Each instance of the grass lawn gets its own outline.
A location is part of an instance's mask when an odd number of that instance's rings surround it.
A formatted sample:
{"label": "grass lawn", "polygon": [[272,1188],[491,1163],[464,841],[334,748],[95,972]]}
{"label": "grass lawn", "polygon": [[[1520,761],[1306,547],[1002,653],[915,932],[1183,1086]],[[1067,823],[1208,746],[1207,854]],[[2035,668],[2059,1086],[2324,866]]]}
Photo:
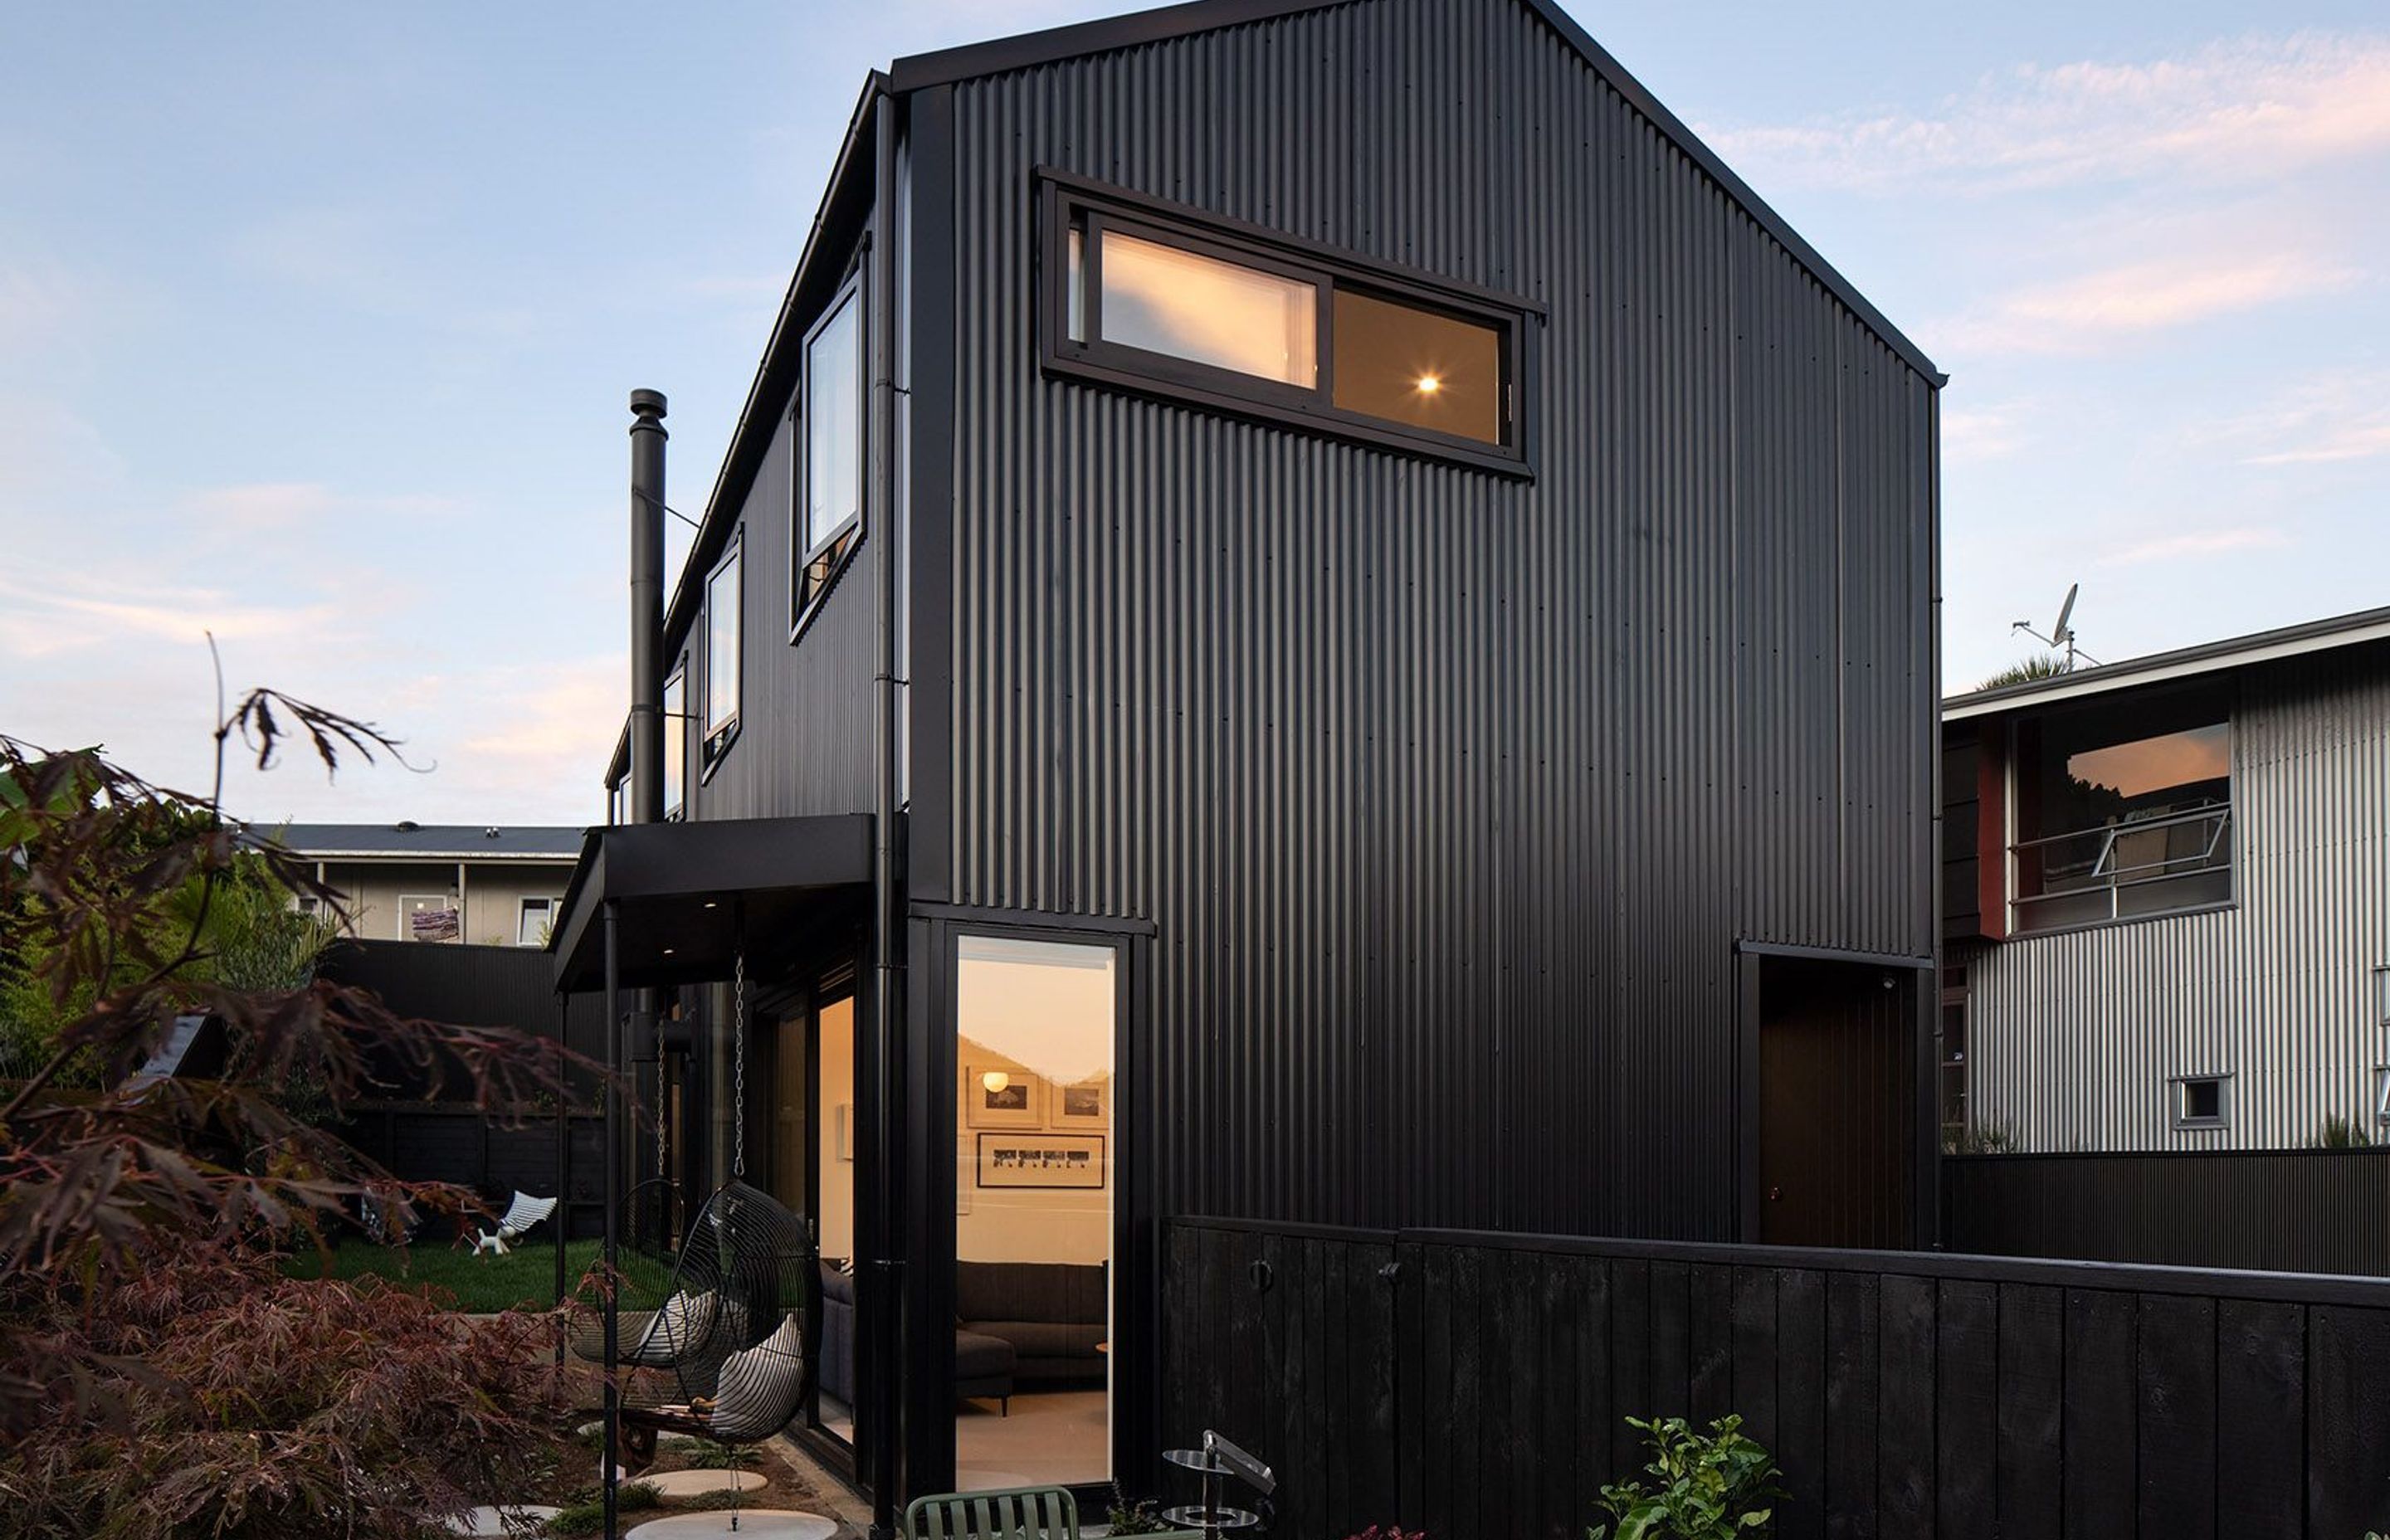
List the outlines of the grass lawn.
{"label": "grass lawn", "polygon": [[[338,1244],[330,1253],[329,1276],[342,1279],[379,1275],[400,1286],[434,1286],[453,1293],[459,1311],[491,1313],[520,1304],[545,1309],[555,1302],[553,1240],[533,1238],[506,1256],[474,1255],[469,1249],[426,1242],[405,1247],[382,1246],[353,1239]],[[626,1309],[635,1299],[652,1302],[669,1288],[669,1264],[623,1248],[620,1262],[629,1284],[623,1295]],[[602,1243],[591,1238],[567,1244],[566,1275],[568,1292],[597,1262]],[[323,1277],[322,1258],[314,1251],[302,1251],[284,1264],[290,1277]]]}

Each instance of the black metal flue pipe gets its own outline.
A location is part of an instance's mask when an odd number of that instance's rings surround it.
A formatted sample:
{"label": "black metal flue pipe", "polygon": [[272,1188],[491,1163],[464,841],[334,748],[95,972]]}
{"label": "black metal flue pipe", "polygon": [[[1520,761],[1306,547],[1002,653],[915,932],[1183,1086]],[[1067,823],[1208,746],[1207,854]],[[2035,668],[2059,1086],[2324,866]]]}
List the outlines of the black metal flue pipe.
{"label": "black metal flue pipe", "polygon": [[630,595],[631,600],[631,702],[628,735],[630,795],[628,815],[633,824],[659,823],[663,817],[662,750],[665,725],[662,719],[665,486],[666,399],[661,391],[636,389],[631,392],[632,427]]}

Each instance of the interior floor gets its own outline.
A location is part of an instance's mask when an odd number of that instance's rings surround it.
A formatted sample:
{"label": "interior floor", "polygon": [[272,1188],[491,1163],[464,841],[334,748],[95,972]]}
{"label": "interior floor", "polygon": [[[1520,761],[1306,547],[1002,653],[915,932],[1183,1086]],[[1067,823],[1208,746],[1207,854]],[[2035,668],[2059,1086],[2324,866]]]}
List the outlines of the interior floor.
{"label": "interior floor", "polygon": [[1009,1417],[997,1400],[965,1400],[958,1405],[956,1429],[957,1488],[965,1491],[1052,1484],[1073,1485],[1105,1482],[1110,1476],[1108,1414],[1104,1390],[1019,1391],[1010,1398]]}

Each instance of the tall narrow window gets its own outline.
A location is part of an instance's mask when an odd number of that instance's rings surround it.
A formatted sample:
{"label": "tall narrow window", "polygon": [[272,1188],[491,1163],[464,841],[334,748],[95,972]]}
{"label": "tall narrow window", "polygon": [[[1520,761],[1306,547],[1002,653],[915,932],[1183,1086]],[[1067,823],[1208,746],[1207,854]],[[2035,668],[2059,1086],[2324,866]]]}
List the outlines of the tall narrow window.
{"label": "tall narrow window", "polygon": [[689,722],[687,713],[686,663],[675,669],[664,683],[662,706],[662,770],[663,815],[666,819],[679,817],[684,811]]}
{"label": "tall narrow window", "polygon": [[704,754],[709,764],[728,747],[739,726],[740,707],[741,568],[742,543],[734,538],[729,553],[709,579],[706,622]]}
{"label": "tall narrow window", "polygon": [[957,1051],[955,1378],[958,1398],[955,1449],[958,1488],[1099,1482],[1110,1475],[1113,1196],[1118,1187],[1114,1053],[1117,987],[1116,953],[1109,946],[967,935],[957,943],[956,978]]}
{"label": "tall narrow window", "polygon": [[547,945],[556,901],[548,897],[526,897],[520,901],[517,942],[519,946],[540,947]]}
{"label": "tall narrow window", "polygon": [[807,343],[804,379],[800,394],[804,445],[803,514],[792,618],[800,622],[829,584],[859,534],[863,502],[864,374],[861,289],[851,287],[817,326]]}

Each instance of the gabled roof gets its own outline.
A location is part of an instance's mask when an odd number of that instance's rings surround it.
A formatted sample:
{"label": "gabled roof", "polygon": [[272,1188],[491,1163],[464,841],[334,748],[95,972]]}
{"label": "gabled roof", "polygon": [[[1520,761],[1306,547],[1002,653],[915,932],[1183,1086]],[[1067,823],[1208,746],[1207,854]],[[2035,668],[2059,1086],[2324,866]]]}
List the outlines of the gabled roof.
{"label": "gabled roof", "polygon": [[[886,72],[892,90],[901,93],[1341,6],[1371,4],[1374,0],[1191,0],[1186,3],[1087,21],[896,59]],[[1709,148],[1554,0],[1453,0],[1459,4],[1523,5],[1569,45],[1638,112],[1651,122],[1821,283],[1908,364],[1938,387],[1947,379],[1920,347],[1895,327]]]}
{"label": "gabled roof", "polygon": [[[899,58],[865,81],[802,252],[715,478],[695,538],[669,593],[662,631],[667,645],[687,633],[700,601],[706,575],[720,557],[738,510],[768,447],[780,402],[793,383],[793,356],[816,303],[833,291],[844,256],[869,212],[872,135],[881,103],[897,95],[1013,71],[1370,0],[1191,0],[1177,4]],[[1948,377],[1694,134],[1553,0],[1452,0],[1461,4],[1523,5],[1578,52],[1632,108],[1653,123],[1840,302],[1935,388]]]}
{"label": "gabled roof", "polygon": [[574,861],[583,847],[584,829],[562,826],[424,826],[403,820],[395,824],[292,824],[276,830],[258,830],[276,840],[285,849],[310,859],[420,859],[430,861]]}
{"label": "gabled roof", "polygon": [[2105,664],[2081,668],[2047,678],[1947,697],[1943,703],[1944,721],[1964,720],[2026,706],[2042,706],[2122,689],[2227,672],[2234,669],[2390,639],[2390,607],[2332,617]]}

